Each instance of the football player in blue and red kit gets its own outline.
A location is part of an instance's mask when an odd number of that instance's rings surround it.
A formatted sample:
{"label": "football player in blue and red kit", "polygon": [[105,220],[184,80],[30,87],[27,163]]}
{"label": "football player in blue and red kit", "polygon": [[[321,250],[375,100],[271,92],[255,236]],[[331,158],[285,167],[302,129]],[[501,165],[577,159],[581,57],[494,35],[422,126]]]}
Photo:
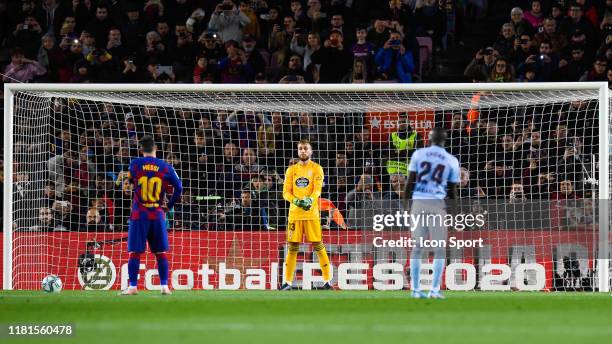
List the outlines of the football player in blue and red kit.
{"label": "football player in blue and red kit", "polygon": [[[172,166],[164,160],[156,158],[156,146],[152,136],[144,136],[140,141],[140,148],[143,156],[135,159],[130,163],[128,178],[134,186],[134,194],[128,232],[128,245],[129,259],[128,263],[129,287],[120,294],[125,295],[137,295],[137,279],[140,263],[140,255],[145,252],[147,241],[151,252],[156,256],[162,295],[172,294],[168,286],[169,265],[166,253],[169,247],[166,217],[166,212],[171,210],[180,197],[183,189],[181,181]],[[169,201],[164,205],[164,194],[169,191],[171,186],[174,190]]]}

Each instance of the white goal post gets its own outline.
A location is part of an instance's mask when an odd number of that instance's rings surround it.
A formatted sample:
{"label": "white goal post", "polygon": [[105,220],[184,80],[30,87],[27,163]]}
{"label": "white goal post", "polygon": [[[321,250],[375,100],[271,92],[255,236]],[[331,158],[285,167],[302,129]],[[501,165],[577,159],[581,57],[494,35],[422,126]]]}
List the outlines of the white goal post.
{"label": "white goal post", "polygon": [[[397,159],[390,164],[389,156],[395,154],[389,143],[391,133],[399,128],[402,114],[408,117],[423,141],[428,125],[444,125],[450,128],[455,115],[461,115],[461,129],[470,133],[468,139],[459,137],[456,142],[466,142],[465,146],[455,148],[465,160],[476,159],[475,163],[465,169],[472,179],[466,189],[466,194],[474,192],[479,200],[493,198],[500,202],[507,201],[510,193],[510,203],[515,204],[516,197],[520,198],[528,187],[526,183],[513,181],[536,180],[540,188],[540,178],[556,177],[561,179],[561,173],[570,174],[568,159],[572,159],[571,168],[572,181],[583,184],[580,190],[573,193],[570,200],[589,201],[574,208],[592,207],[593,212],[589,215],[582,213],[580,223],[570,225],[563,219],[556,223],[553,214],[541,228],[535,228],[529,211],[514,213],[524,222],[523,226],[530,226],[529,231],[519,225],[511,230],[504,231],[499,228],[474,231],[458,231],[457,238],[474,238],[481,233],[490,246],[485,250],[470,250],[460,253],[447,253],[448,266],[454,272],[454,276],[447,276],[445,284],[448,289],[463,290],[479,289],[484,290],[528,290],[531,285],[537,290],[590,290],[602,292],[610,292],[610,249],[611,237],[609,229],[611,219],[609,201],[611,197],[610,183],[612,176],[610,169],[610,156],[612,149],[610,142],[610,127],[612,122],[608,84],[603,82],[566,83],[471,83],[449,84],[285,84],[205,84],[201,85],[189,84],[4,84],[4,168],[3,221],[3,286],[4,290],[21,289],[36,289],[45,274],[59,271],[63,274],[76,271],[67,281],[61,276],[68,289],[95,289],[96,283],[82,282],[86,275],[81,264],[83,259],[73,254],[87,246],[87,254],[91,247],[108,242],[113,244],[123,236],[117,226],[110,230],[96,227],[92,230],[73,230],[63,227],[59,230],[35,230],[31,228],[40,228],[36,218],[42,208],[61,214],[61,204],[45,207],[40,206],[38,201],[51,177],[47,176],[49,160],[61,154],[54,142],[62,142],[64,151],[69,150],[67,141],[81,139],[72,129],[96,131],[95,125],[82,119],[91,117],[107,104],[121,114],[122,127],[131,117],[155,108],[156,125],[171,127],[167,134],[176,143],[166,145],[169,156],[176,157],[178,164],[181,156],[177,151],[191,152],[195,145],[190,139],[179,137],[208,127],[190,127],[202,122],[184,120],[200,116],[213,123],[221,110],[232,118],[235,114],[236,136],[228,136],[227,141],[235,142],[239,153],[238,161],[250,149],[259,159],[264,160],[257,147],[243,141],[250,138],[249,133],[243,133],[240,128],[243,113],[263,114],[261,118],[255,120],[253,137],[258,140],[267,127],[273,128],[270,114],[281,113],[283,124],[279,137],[294,139],[304,135],[314,135],[311,131],[299,129],[301,125],[316,127],[317,147],[322,153],[314,158],[325,156],[330,166],[323,166],[326,174],[330,173],[330,179],[325,182],[332,188],[339,182],[332,170],[337,170],[338,156],[358,156],[366,163],[353,169],[345,177],[344,182],[356,180],[353,184],[357,191],[353,195],[362,191],[358,186],[371,180],[375,194],[380,193],[382,209],[388,204],[392,204],[393,196],[389,199],[391,203],[384,203],[394,189],[390,186],[395,175],[402,177],[402,162]],[[281,220],[285,215],[270,215],[274,206],[258,208],[258,212],[265,208],[267,218],[260,226],[266,230],[237,229],[237,217],[229,217],[230,211],[223,212],[223,228],[233,227],[229,230],[221,230],[213,220],[198,220],[199,228],[185,228],[186,214],[201,216],[201,205],[197,205],[197,210],[182,210],[180,221],[175,219],[173,234],[178,244],[171,262],[171,270],[177,270],[175,289],[185,289],[202,279],[201,288],[225,287],[249,289],[276,289],[279,272],[282,268],[284,228]],[[376,236],[385,234],[384,239],[400,239],[399,235],[411,232],[395,228],[389,231],[378,232],[371,228],[371,216],[377,213],[362,212],[362,207],[348,205],[354,199],[346,195],[352,193],[344,189],[341,201],[326,195],[334,203],[347,203],[343,211],[348,227],[331,230],[324,235],[324,243],[334,245],[330,251],[335,270],[334,280],[348,289],[408,289],[406,274],[407,265],[394,260],[399,251],[388,251],[371,247]],[[224,204],[217,203],[215,207],[237,206],[228,200],[234,196],[240,202],[240,190],[250,189],[251,194],[264,198],[262,191],[253,192],[252,174],[234,184],[220,183],[214,180],[203,186],[194,186],[198,181],[187,168],[177,169],[180,177],[192,183],[190,196],[207,202],[224,193],[230,195]],[[543,168],[539,165],[543,155],[533,158],[534,142],[538,140],[540,135],[552,138],[561,130],[572,132],[574,125],[593,112],[593,121],[583,125],[587,129],[566,139],[571,142],[562,152],[554,172],[542,172]],[[515,148],[508,148],[513,152],[519,152],[524,166],[508,160],[508,153],[502,159],[506,164],[516,166],[516,171],[512,178],[506,176],[503,168],[473,157],[479,154],[488,154],[500,159],[503,136],[509,136]],[[546,197],[546,206],[539,203],[538,207],[547,207],[546,214],[551,214],[549,207],[553,208],[567,201],[563,190],[550,191],[552,197]],[[525,281],[516,281],[517,264],[526,266],[532,262],[542,267],[545,280],[541,285],[536,276],[538,272],[522,270],[520,274]],[[223,174],[223,169],[219,170],[219,162],[223,162],[223,147],[217,146],[215,152],[209,149],[206,154],[208,159],[215,159],[216,175]],[[284,152],[276,160],[269,158],[268,166],[280,171],[287,167],[289,152]],[[257,283],[250,284],[241,279],[258,268],[267,276]],[[95,260],[102,256],[126,256],[124,243],[118,243],[122,249],[115,248],[95,255]],[[501,270],[504,275],[506,264],[509,272],[507,278],[495,277],[486,284],[483,277],[488,272]],[[560,126],[554,126],[552,118],[562,112],[574,114]],[[125,140],[105,137],[95,142],[101,152],[105,152],[102,142],[122,144]],[[118,289],[120,284],[121,273],[113,271],[112,283],[99,287]],[[491,153],[478,150],[490,136],[496,136]],[[338,128],[342,128],[343,133],[342,149],[337,142],[332,146],[325,140],[337,137]],[[364,139],[364,135],[376,136],[382,143],[357,144],[358,139]],[[114,155],[115,150],[111,149],[106,161],[116,167],[113,171],[122,172]],[[576,240],[586,246],[584,253],[576,253],[570,248],[572,240]],[[468,275],[473,271],[479,280],[470,289],[470,277],[463,279],[461,270]],[[100,177],[102,185],[111,171],[104,174],[92,169],[90,178]],[[326,119],[331,114],[339,118],[351,113],[351,120],[343,118],[341,122],[331,122]],[[402,278],[390,278],[380,283],[380,276],[393,275],[387,271],[397,272]],[[532,178],[529,171],[532,163],[538,165],[539,175]],[[227,268],[228,276],[236,272],[232,282],[226,282],[226,277],[219,271]],[[262,182],[273,173],[261,172],[255,179]],[[206,264],[206,269],[211,268],[209,282],[207,272],[202,273],[197,269],[201,264]],[[572,276],[572,260],[580,261],[581,266],[576,265],[577,276]],[[541,151],[552,152],[552,146],[544,142]],[[118,120],[108,117],[102,125],[102,132],[110,122]],[[372,151],[381,156],[370,159],[363,157]],[[496,256],[498,244],[506,251],[500,256]],[[305,272],[303,276],[308,275],[316,286],[317,277]],[[276,151],[290,149],[281,147],[281,142],[276,141]],[[46,146],[51,141],[54,145],[54,152],[49,152]],[[90,204],[83,204],[85,213],[79,215],[84,219]],[[90,152],[84,152],[83,158],[87,166]],[[496,193],[496,189],[508,189],[508,194]],[[196,194],[197,190],[217,191],[204,194]],[[508,209],[506,204],[496,204],[497,209]],[[74,138],[59,139],[64,132]],[[121,270],[117,259],[112,269]],[[361,256],[370,258],[364,258],[365,265],[358,265]],[[72,256],[58,257],[60,251]],[[374,271],[358,273],[359,269],[369,269]],[[530,191],[534,200],[539,191]],[[521,130],[527,134],[518,141]],[[429,117],[418,117],[423,112],[427,112]],[[582,280],[591,280],[592,285],[588,286]],[[305,254],[303,270],[308,267]],[[563,180],[555,180],[555,189]],[[15,203],[18,197],[20,203],[17,210]],[[233,249],[241,252],[230,256]],[[219,142],[226,144],[225,138],[219,138]],[[279,223],[273,221],[272,216],[277,216]],[[164,135],[164,129],[159,127],[160,135]],[[546,155],[546,159],[552,160],[548,153],[540,153]],[[75,160],[82,159],[79,151]],[[590,146],[594,149],[587,158]],[[79,127],[84,123],[93,127]],[[528,123],[521,123],[526,118],[530,119]],[[182,263],[172,263],[173,258]],[[60,201],[67,203],[67,196]],[[208,206],[210,213],[215,206]],[[201,257],[204,251],[209,257]],[[310,282],[304,288],[310,290]],[[536,139],[531,135],[537,131]],[[288,145],[293,148],[294,140]],[[99,182],[90,180],[91,185]],[[407,255],[400,253],[404,260]],[[485,121],[483,113],[488,114]],[[333,218],[331,209],[329,219]],[[533,190],[538,190],[534,183]],[[137,136],[144,134],[138,131]],[[569,265],[563,268],[566,261]]]}

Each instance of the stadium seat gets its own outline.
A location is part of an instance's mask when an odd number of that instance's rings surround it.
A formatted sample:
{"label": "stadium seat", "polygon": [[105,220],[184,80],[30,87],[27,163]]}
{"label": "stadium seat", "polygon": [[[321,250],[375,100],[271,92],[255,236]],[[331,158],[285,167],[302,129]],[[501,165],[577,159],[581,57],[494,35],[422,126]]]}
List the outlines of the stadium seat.
{"label": "stadium seat", "polygon": [[424,75],[429,73],[431,69],[432,63],[431,57],[433,52],[433,43],[431,37],[416,37],[419,44],[419,65],[415,74],[415,79],[416,77],[418,81],[422,81]]}

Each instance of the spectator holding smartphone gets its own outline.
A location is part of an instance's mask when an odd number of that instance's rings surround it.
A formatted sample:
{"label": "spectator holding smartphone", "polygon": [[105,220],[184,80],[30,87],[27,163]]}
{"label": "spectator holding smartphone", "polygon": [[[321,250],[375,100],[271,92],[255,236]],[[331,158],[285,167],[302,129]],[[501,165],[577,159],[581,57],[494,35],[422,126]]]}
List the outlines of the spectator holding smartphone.
{"label": "spectator holding smartphone", "polygon": [[242,42],[242,31],[245,26],[251,22],[251,21],[246,14],[238,10],[235,4],[230,0],[224,0],[223,2],[217,5],[209,21],[209,29],[217,30],[223,43],[232,40],[238,42]]}
{"label": "spectator holding smartphone", "polygon": [[382,47],[389,38],[390,31],[388,27],[389,21],[387,17],[381,15],[376,17],[373,27],[367,32],[366,40],[374,45],[376,49]]}
{"label": "spectator holding smartphone", "polygon": [[519,65],[518,70],[518,74],[524,74],[524,70],[526,65],[533,65],[537,70],[540,81],[550,81],[553,74],[557,70],[559,63],[559,59],[557,55],[552,53],[551,43],[547,41],[543,41],[539,47],[538,54],[531,55],[527,57],[525,61]]}
{"label": "spectator holding smartphone", "polygon": [[30,58],[36,58],[42,35],[42,30],[40,25],[34,16],[28,14],[23,22],[24,23],[17,24],[16,28],[11,35],[6,38],[6,46],[11,47],[20,47],[25,57]]}
{"label": "spectator holding smartphone", "polygon": [[134,57],[129,56],[121,60],[121,65],[122,71],[120,77],[120,82],[127,83],[138,83],[143,82],[142,74],[138,66],[136,65]]}
{"label": "spectator holding smartphone", "polygon": [[380,80],[393,81],[404,83],[412,83],[412,74],[415,68],[414,59],[411,51],[407,50],[402,43],[401,34],[396,31],[391,32],[389,40],[385,43],[383,47],[379,49],[375,57],[375,61]]}
{"label": "spectator holding smartphone", "polygon": [[109,30],[108,35],[108,41],[106,45],[106,50],[114,57],[118,59],[124,58],[129,53],[127,48],[123,45],[122,40],[122,34],[119,28],[114,27]]}
{"label": "spectator holding smartphone", "polygon": [[46,73],[46,69],[41,66],[39,62],[26,58],[22,49],[18,47],[11,51],[11,63],[5,68],[3,80],[5,82],[11,82],[15,81],[24,82],[34,81],[35,77],[43,75]]}
{"label": "spectator holding smartphone", "polygon": [[[268,48],[271,53],[284,51],[284,55],[288,52],[291,42],[293,38],[296,33],[296,23],[291,15],[285,15],[283,18],[283,26],[275,24],[272,30],[268,43]],[[282,63],[282,61],[278,61]]]}
{"label": "spectator holding smartphone", "polygon": [[278,25],[280,26],[282,23],[282,19],[279,15],[279,11],[278,7],[272,6],[268,8],[267,12],[260,15],[259,19],[261,35],[260,43],[264,46],[267,46],[270,37],[275,26]]}
{"label": "spectator holding smartphone", "polygon": [[116,82],[118,78],[119,66],[118,62],[109,52],[104,49],[96,49],[87,55],[86,60],[90,65],[90,72],[93,79],[97,82]]}
{"label": "spectator holding smartphone", "polygon": [[210,65],[216,65],[219,60],[225,56],[225,52],[221,44],[220,37],[218,33],[209,31],[202,34],[198,40],[198,42],[200,45],[199,49],[201,49],[202,55],[207,57]]}
{"label": "spectator holding smartphone", "polygon": [[159,34],[155,31],[151,31],[146,34],[146,38],[145,45],[140,51],[139,60],[146,61],[152,59],[158,60],[163,64],[167,64],[171,63],[171,58],[166,45],[161,42],[161,38]]}
{"label": "spectator holding smartphone", "polygon": [[464,75],[472,80],[486,80],[494,68],[496,60],[499,55],[496,50],[492,47],[486,47],[488,48],[481,49],[477,52],[474,58],[466,68],[464,71]]}
{"label": "spectator holding smartphone", "polygon": [[525,62],[528,57],[533,55],[537,55],[537,51],[532,44],[532,40],[530,35],[526,34],[521,34],[523,35],[518,36],[515,42],[514,49],[511,58],[512,62],[515,66],[519,66],[521,63]]}
{"label": "spectator holding smartphone", "polygon": [[341,33],[343,37],[343,42],[349,50],[351,47],[353,42],[355,42],[355,38],[353,29],[349,28],[345,23],[344,16],[340,13],[336,13],[331,16],[329,23],[329,29],[327,32],[323,32],[322,35],[324,37],[330,35],[332,31],[337,31]]}
{"label": "spectator holding smartphone", "polygon": [[319,82],[324,83],[339,83],[342,79],[349,71],[352,65],[352,54],[350,50],[345,48],[343,44],[343,34],[339,31],[332,31],[328,39],[324,43],[324,47],[318,50],[312,54],[311,59],[312,63],[321,65],[319,72]]}
{"label": "spectator holding smartphone", "polygon": [[205,31],[208,23],[204,22],[205,15],[205,11],[201,8],[197,8],[191,13],[190,17],[186,20],[185,24],[187,31],[194,35],[196,37],[200,35],[201,33]]}

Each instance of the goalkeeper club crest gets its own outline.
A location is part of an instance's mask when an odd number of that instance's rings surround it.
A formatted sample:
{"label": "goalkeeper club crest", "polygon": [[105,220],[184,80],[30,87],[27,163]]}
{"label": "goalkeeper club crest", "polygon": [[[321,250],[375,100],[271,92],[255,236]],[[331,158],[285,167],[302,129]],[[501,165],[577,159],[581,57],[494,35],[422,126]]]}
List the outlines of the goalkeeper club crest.
{"label": "goalkeeper club crest", "polygon": [[304,188],[308,186],[309,184],[309,179],[308,179],[304,177],[299,177],[301,178],[296,179],[295,183],[297,187]]}
{"label": "goalkeeper club crest", "polygon": [[79,256],[79,265],[77,273],[79,283],[84,290],[110,290],[116,279],[116,269],[111,259],[105,256],[98,254],[85,253]]}

